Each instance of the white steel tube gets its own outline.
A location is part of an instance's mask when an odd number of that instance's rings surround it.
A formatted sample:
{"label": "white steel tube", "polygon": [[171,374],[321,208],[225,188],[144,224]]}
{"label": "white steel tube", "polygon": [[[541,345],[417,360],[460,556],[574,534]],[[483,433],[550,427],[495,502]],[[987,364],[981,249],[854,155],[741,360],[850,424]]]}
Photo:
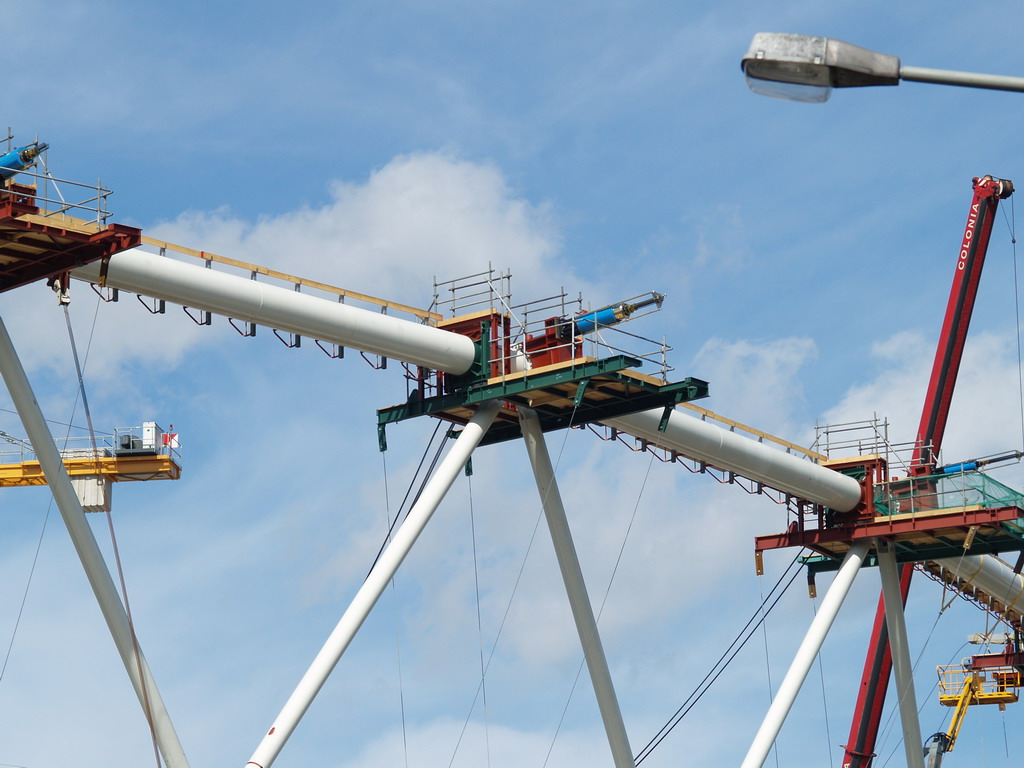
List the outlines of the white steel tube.
{"label": "white steel tube", "polygon": [[376,603],[422,531],[495,418],[500,405],[496,401],[490,401],[480,406],[432,477],[370,572],[340,620],[246,765],[269,768],[276,758]]}
{"label": "white steel tube", "polygon": [[814,618],[740,768],[761,768],[769,753],[804,681],[865,558],[869,545],[866,540],[854,544],[847,553]]}
{"label": "white steel tube", "polygon": [[127,672],[147,718],[151,720],[159,749],[168,768],[188,768],[188,762],[147,663],[132,634],[127,615],[73,486],[4,323],[0,317],[0,371],[44,474]]}
{"label": "white steel tube", "polygon": [[536,482],[565,586],[616,768],[632,768],[635,764],[594,615],[541,428],[536,413],[531,409],[520,407],[519,412],[522,433],[533,468]]}
{"label": "white steel tube", "polygon": [[[476,351],[473,342],[465,336],[241,277],[200,267],[134,249],[116,254],[110,258],[104,283],[111,287],[250,322],[454,374],[464,373],[472,366]],[[95,262],[72,271],[72,277],[94,283],[101,282],[101,262]]]}
{"label": "white steel tube", "polygon": [[860,484],[852,478],[715,426],[677,411],[672,411],[665,432],[657,431],[664,411],[658,408],[603,421],[605,424],[691,458],[787,492],[795,496],[842,511],[850,511],[860,502],[862,492]]}
{"label": "white steel tube", "polygon": [[886,621],[896,683],[904,740],[904,746],[908,768],[924,768],[923,749],[913,677],[913,667],[910,654],[898,568],[894,549],[888,541],[877,539],[876,548],[885,606]]}
{"label": "white steel tube", "polygon": [[1008,610],[1024,613],[1024,576],[1014,573],[1012,567],[993,555],[980,555],[957,558],[940,559],[936,561],[941,566],[976,587],[1007,607]]}

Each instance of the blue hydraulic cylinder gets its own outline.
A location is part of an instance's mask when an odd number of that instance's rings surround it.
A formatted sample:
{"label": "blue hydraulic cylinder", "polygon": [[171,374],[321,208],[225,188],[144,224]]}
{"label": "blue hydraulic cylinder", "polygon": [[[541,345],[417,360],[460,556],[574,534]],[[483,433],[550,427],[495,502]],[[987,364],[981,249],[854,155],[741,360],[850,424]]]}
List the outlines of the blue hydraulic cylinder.
{"label": "blue hydraulic cylinder", "polygon": [[957,474],[957,473],[974,471],[978,470],[980,464],[976,461],[969,461],[945,466],[938,469],[941,474]]}
{"label": "blue hydraulic cylinder", "polygon": [[48,144],[34,144],[17,148],[0,157],[0,179],[8,179],[32,166],[36,162],[36,158],[47,148]]}
{"label": "blue hydraulic cylinder", "polygon": [[623,305],[617,305],[578,315],[574,319],[577,334],[581,335],[593,332],[599,328],[614,325],[620,322],[628,316]]}
{"label": "blue hydraulic cylinder", "polygon": [[602,328],[612,326],[624,321],[639,309],[654,305],[660,308],[665,298],[664,294],[652,292],[647,297],[635,302],[632,299],[595,310],[583,312],[575,316],[573,320],[576,335],[582,335],[594,332]]}

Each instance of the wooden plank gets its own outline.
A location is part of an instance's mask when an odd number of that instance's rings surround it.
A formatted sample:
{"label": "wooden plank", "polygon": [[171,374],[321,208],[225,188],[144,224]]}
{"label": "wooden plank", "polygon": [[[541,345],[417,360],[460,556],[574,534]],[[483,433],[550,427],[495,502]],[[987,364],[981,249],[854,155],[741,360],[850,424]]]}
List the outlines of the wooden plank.
{"label": "wooden plank", "polygon": [[511,373],[489,378],[486,383],[488,386],[518,380],[528,376],[534,376],[571,368],[586,363],[595,362],[594,358],[584,356],[571,361],[566,361],[538,367],[525,371]]}
{"label": "wooden plank", "polygon": [[449,326],[478,319],[487,318],[496,313],[495,308],[490,309],[457,316],[440,320],[436,323],[438,328],[445,328]]}
{"label": "wooden plank", "polygon": [[631,369],[626,369],[619,371],[620,375],[637,380],[656,387],[661,387],[668,383],[667,381],[645,373]]}
{"label": "wooden plank", "polygon": [[93,234],[106,230],[105,226],[61,213],[49,215],[35,214],[24,214],[15,218],[21,221],[64,229],[82,234]]}
{"label": "wooden plank", "polygon": [[550,392],[538,391],[538,393],[530,392],[523,393],[521,396],[526,397],[530,406],[533,407],[544,405],[550,405],[556,403],[561,403],[565,406],[573,406],[573,400],[564,395],[555,394]]}
{"label": "wooden plank", "polygon": [[831,460],[823,458],[820,464],[827,467],[838,464],[867,463],[871,462],[880,458],[880,454],[865,454]]}
{"label": "wooden plank", "polygon": [[172,251],[204,260],[228,265],[297,285],[306,286],[332,294],[399,311],[433,322],[444,319],[441,314],[413,307],[316,281],[311,280],[257,265],[205,251],[197,250],[144,236],[140,239],[144,244]]}
{"label": "wooden plank", "polygon": [[827,461],[827,456],[814,452],[804,447],[745,424],[728,418],[690,402],[679,403],[680,406],[721,424],[726,425],[800,453],[816,462],[822,463]]}
{"label": "wooden plank", "polygon": [[884,516],[886,515],[874,517],[874,522],[878,523],[893,522],[910,519],[928,518],[946,515],[953,515],[979,511],[986,508],[981,504],[965,506],[916,511]]}

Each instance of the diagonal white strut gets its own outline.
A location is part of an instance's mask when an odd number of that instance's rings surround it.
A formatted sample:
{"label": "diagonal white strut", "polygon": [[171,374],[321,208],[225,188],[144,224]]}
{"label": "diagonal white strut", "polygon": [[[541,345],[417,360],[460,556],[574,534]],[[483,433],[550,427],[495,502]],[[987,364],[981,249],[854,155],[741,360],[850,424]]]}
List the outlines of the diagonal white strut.
{"label": "diagonal white strut", "polygon": [[883,539],[876,539],[876,549],[882,584],[889,641],[897,688],[904,740],[904,745],[908,768],[924,768],[922,742],[913,677],[913,667],[910,655],[898,567],[894,548],[890,542]]}
{"label": "diagonal white strut", "polygon": [[869,545],[867,541],[859,541],[849,549],[812,622],[742,764],[740,768],[761,768],[766,759],[839,610],[849,591],[867,553]]}
{"label": "diagonal white strut", "polygon": [[168,768],[188,768],[188,763],[147,663],[131,631],[127,615],[59,453],[3,321],[0,317],[0,371],[63,519],[136,693],[153,728],[159,749]]}
{"label": "diagonal white strut", "polygon": [[635,764],[591,605],[538,418],[533,410],[520,406],[519,415],[523,438],[527,448],[560,568],[584,653],[616,768],[632,768]]}
{"label": "diagonal white strut", "polygon": [[499,409],[498,401],[489,401],[480,406],[423,490],[419,498],[375,564],[340,620],[246,765],[268,768],[273,763],[383,592],[493,421]]}

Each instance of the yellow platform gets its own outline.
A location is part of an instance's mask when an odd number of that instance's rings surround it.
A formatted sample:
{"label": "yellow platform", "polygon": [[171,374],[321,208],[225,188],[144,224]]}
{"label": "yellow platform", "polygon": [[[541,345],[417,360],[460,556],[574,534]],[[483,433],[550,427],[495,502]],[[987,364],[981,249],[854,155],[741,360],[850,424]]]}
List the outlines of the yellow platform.
{"label": "yellow platform", "polygon": [[[101,476],[117,482],[124,481],[139,481],[168,479],[175,480],[180,478],[181,468],[169,455],[136,455],[130,456],[71,458],[63,460],[70,477],[93,476]],[[13,487],[46,485],[46,480],[38,461],[27,461],[18,463],[0,465],[0,487]]]}

